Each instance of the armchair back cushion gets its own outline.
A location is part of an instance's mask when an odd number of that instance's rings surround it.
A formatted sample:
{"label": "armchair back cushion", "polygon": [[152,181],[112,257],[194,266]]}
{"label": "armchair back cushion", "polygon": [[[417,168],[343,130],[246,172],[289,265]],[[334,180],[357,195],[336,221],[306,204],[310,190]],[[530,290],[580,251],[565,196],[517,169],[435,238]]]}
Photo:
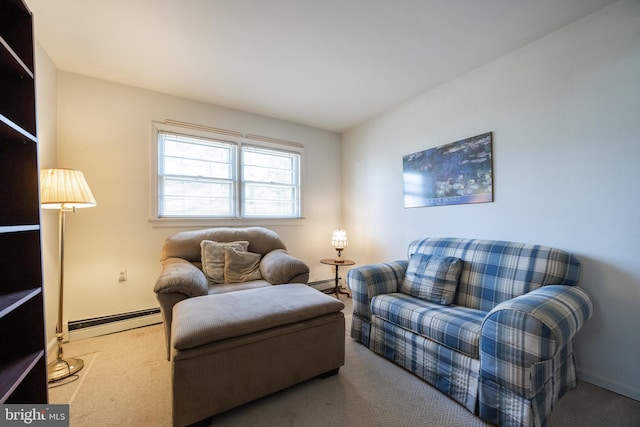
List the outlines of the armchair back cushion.
{"label": "armchair back cushion", "polygon": [[234,228],[223,228],[225,227],[200,230],[180,232],[175,234],[167,239],[163,246],[160,260],[162,262],[169,258],[182,258],[199,265],[201,261],[201,252],[200,241],[207,240],[219,242],[249,241],[248,251],[262,255],[276,249],[280,249],[287,250],[286,246],[275,231],[260,227]]}
{"label": "armchair back cushion", "polygon": [[562,250],[539,245],[489,240],[480,240],[453,238],[427,238],[414,241],[409,245],[408,251],[409,259],[414,254],[430,254],[460,258],[463,263],[454,304],[485,311],[489,311],[502,302],[506,301],[546,285],[557,284],[575,286],[579,280],[580,263],[573,255]]}

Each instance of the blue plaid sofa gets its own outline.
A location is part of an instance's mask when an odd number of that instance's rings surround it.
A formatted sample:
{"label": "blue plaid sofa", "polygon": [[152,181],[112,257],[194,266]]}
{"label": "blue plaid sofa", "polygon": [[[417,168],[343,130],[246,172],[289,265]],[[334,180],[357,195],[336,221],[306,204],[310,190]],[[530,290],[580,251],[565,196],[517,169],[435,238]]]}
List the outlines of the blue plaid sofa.
{"label": "blue plaid sofa", "polygon": [[[426,238],[413,241],[408,248],[409,259],[354,268],[348,272],[347,283],[353,294],[352,338],[423,379],[489,423],[506,426],[543,426],[559,398],[577,383],[572,339],[592,314],[593,306],[587,294],[577,286],[581,265],[573,255],[558,249],[536,245],[501,241],[449,238]],[[430,281],[456,288],[430,294],[420,286]],[[446,264],[449,268],[430,268],[434,261],[436,266]]]}

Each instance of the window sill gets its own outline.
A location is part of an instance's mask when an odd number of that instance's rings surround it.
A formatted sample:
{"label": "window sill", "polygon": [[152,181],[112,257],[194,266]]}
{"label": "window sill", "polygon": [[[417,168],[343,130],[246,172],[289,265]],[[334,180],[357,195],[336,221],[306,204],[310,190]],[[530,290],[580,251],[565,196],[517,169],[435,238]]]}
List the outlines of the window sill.
{"label": "window sill", "polygon": [[232,218],[227,219],[221,218],[158,218],[152,217],[148,220],[153,228],[186,228],[219,227],[269,226],[298,226],[303,225],[305,218],[243,218],[242,219]]}

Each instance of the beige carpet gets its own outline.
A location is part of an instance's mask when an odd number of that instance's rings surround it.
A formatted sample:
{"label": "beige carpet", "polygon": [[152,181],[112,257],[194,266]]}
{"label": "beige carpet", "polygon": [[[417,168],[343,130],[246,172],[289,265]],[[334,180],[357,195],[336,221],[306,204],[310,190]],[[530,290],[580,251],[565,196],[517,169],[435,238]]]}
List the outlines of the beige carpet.
{"label": "beige carpet", "polygon": [[[483,426],[487,425],[459,405],[413,375],[374,354],[346,336],[346,362],[337,375],[326,379],[315,379],[219,415],[202,425],[225,426],[319,426]],[[161,324],[110,335],[68,343],[65,347],[65,356],[81,357],[86,363],[77,380],[49,389],[50,403],[70,403],[71,427],[132,426],[157,426],[171,426],[170,378],[170,364],[165,358]],[[640,403],[581,381],[578,387],[565,395],[549,420],[550,427],[571,426],[590,427],[640,427]],[[351,313],[350,300],[342,298],[347,306],[345,313]]]}

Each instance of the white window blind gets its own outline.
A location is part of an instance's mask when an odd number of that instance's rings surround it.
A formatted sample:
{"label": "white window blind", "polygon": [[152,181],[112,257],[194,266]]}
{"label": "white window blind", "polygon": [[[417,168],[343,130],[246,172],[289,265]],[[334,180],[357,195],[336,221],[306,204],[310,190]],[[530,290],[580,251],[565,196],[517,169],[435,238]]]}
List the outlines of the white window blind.
{"label": "white window blind", "polygon": [[234,137],[223,138],[204,137],[200,131],[198,135],[192,135],[158,129],[156,143],[157,165],[156,190],[157,198],[151,206],[157,211],[152,216],[158,219],[169,218],[186,219],[221,218],[225,219],[242,218],[301,218],[301,184],[300,179],[301,149],[288,147],[280,148],[276,144]]}

